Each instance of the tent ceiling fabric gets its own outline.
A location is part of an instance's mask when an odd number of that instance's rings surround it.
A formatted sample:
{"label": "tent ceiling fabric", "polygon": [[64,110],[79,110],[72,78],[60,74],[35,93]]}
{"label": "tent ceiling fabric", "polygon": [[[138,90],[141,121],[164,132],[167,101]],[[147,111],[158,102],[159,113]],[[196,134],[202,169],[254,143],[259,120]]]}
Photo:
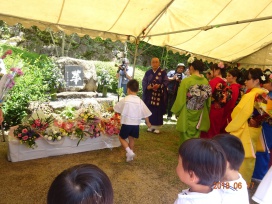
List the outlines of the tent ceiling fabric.
{"label": "tent ceiling fabric", "polygon": [[[21,23],[25,26],[29,26],[36,25],[42,29],[49,27],[53,30],[62,30],[68,34],[76,33],[81,36],[87,34],[93,37],[111,38],[113,40],[119,40],[124,41],[128,39],[128,36],[135,36],[129,40],[137,38],[159,46],[165,46],[176,51],[187,52],[206,57],[210,59],[221,60],[229,62],[235,62],[244,57],[251,54],[272,43],[272,19],[214,28],[207,30],[203,29],[188,31],[187,30],[201,27],[264,17],[268,17],[272,15],[272,0],[266,0],[259,1],[253,0],[184,0],[165,0],[161,1],[153,0],[120,0],[116,1],[110,0],[56,0],[52,1],[44,0],[27,0],[21,1],[15,0],[1,1],[0,19],[12,25],[17,23]],[[174,34],[155,35],[170,32],[178,32]],[[256,63],[263,64],[266,62],[262,61]]]}
{"label": "tent ceiling fabric", "polygon": [[[241,67],[248,68],[254,68],[261,67],[265,70],[270,68],[271,70],[272,64],[272,44],[271,44],[267,46],[258,51],[247,56],[239,60],[238,63],[241,64]],[[257,64],[257,62],[264,62],[261,64]]]}

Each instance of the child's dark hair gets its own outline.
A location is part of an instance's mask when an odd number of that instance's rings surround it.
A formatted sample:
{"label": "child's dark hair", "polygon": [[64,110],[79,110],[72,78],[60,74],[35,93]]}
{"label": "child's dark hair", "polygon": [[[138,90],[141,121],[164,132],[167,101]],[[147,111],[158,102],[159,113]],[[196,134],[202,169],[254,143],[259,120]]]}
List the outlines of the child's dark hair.
{"label": "child's dark hair", "polygon": [[220,144],[224,151],[228,162],[229,162],[230,168],[230,169],[238,171],[244,159],[245,155],[244,147],[243,146],[241,140],[237,137],[230,134],[219,134],[212,138],[212,140],[214,140]]}
{"label": "child's dark hair", "polygon": [[223,78],[227,77],[226,76],[226,68],[225,67],[223,68],[218,67],[218,64],[212,64],[211,68],[210,69],[214,71],[215,70],[220,70],[220,72]]}
{"label": "child's dark hair", "polygon": [[204,63],[200,60],[195,59],[192,63],[188,64],[192,66],[193,66],[195,70],[197,70],[202,73],[204,70]]}
{"label": "child's dark hair", "polygon": [[224,176],[226,169],[226,159],[224,151],[220,145],[215,141],[206,139],[198,138],[195,138],[184,141],[181,145],[179,149],[179,154],[182,159],[182,163],[184,170],[188,172],[193,171],[199,179],[199,184],[207,186],[212,186],[216,182],[220,181],[220,179]]}
{"label": "child's dark hair", "polygon": [[248,80],[252,79],[255,80],[259,79],[259,83],[262,84],[264,84],[268,82],[268,77],[264,74],[260,68],[250,68],[250,69],[246,71],[245,75],[245,79]]}
{"label": "child's dark hair", "polygon": [[51,185],[47,197],[47,204],[64,204],[68,203],[79,204],[87,204],[91,203],[104,204],[113,204],[113,191],[111,183],[108,177],[101,169],[94,165],[90,164],[82,164],[70,168],[64,171],[57,176]]}
{"label": "child's dark hair", "polygon": [[131,79],[127,84],[127,88],[129,88],[132,92],[136,92],[136,94],[139,90],[139,82],[135,79]]}

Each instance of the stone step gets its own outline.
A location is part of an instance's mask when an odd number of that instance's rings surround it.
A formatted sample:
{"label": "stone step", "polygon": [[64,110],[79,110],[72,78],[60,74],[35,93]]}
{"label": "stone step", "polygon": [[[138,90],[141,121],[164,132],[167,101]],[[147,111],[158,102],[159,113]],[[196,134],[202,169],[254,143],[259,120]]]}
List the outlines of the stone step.
{"label": "stone step", "polygon": [[92,92],[62,92],[57,94],[57,100],[55,101],[44,102],[42,103],[38,101],[34,101],[30,103],[29,108],[31,112],[39,107],[43,107],[45,109],[61,110],[65,108],[66,107],[73,107],[77,109],[81,108],[82,106],[87,107],[90,105],[94,105],[98,104],[107,103],[111,105],[116,103],[118,99],[117,94],[108,93],[106,97],[102,97],[102,93]]}

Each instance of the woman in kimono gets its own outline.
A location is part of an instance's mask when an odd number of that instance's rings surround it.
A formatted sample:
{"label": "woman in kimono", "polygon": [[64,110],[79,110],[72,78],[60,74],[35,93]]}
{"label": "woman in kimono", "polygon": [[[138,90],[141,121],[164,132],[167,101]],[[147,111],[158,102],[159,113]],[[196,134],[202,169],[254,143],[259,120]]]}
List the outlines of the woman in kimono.
{"label": "woman in kimono", "polygon": [[258,95],[267,94],[268,90],[261,88],[260,85],[266,83],[266,77],[263,73],[261,69],[256,68],[254,69],[249,69],[246,75],[246,79],[245,84],[248,90],[251,90],[243,96],[239,103],[234,109],[231,115],[232,121],[228,125],[225,130],[231,134],[236,136],[240,138],[243,144],[245,151],[245,158],[240,168],[240,172],[247,183],[250,183],[252,175],[254,169],[256,154],[255,156],[257,144],[259,141],[261,133],[261,126],[257,125],[255,120],[250,118],[254,111],[254,105],[256,105],[256,98]]}
{"label": "woman in kimono", "polygon": [[199,60],[195,60],[189,64],[189,71],[191,76],[184,79],[181,82],[176,99],[172,107],[171,111],[178,117],[176,129],[180,132],[180,143],[182,143],[186,140],[192,138],[198,138],[200,134],[200,131],[206,131],[210,128],[209,112],[211,101],[211,88],[207,80],[201,73],[204,68],[204,63]]}
{"label": "woman in kimono", "polygon": [[[263,116],[264,120],[262,123],[262,131],[264,139],[265,145],[265,151],[263,152],[256,152],[256,158],[255,167],[252,178],[258,180],[262,180],[264,176],[267,172],[272,162],[271,153],[272,155],[272,117],[267,114],[267,117]],[[264,72],[268,77],[271,76],[269,83],[264,84],[263,87],[269,91],[269,92],[265,99],[267,106],[266,108],[267,112],[272,110],[272,72],[269,70],[265,70]]]}
{"label": "woman in kimono", "polygon": [[212,96],[211,107],[209,115],[210,121],[210,127],[208,131],[209,132],[202,132],[200,136],[202,138],[211,138],[220,133],[220,129],[221,129],[223,123],[223,119],[224,109],[221,99],[222,93],[216,90],[222,90],[227,86],[226,82],[224,78],[226,74],[226,70],[223,63],[221,61],[220,63],[212,65],[211,70],[213,77],[213,79],[209,81],[212,91]]}
{"label": "woman in kimono", "polygon": [[231,70],[227,72],[227,77],[226,77],[228,85],[228,86],[231,90],[232,94],[231,98],[226,104],[224,107],[223,120],[222,126],[221,128],[221,132],[225,132],[225,129],[227,125],[231,120],[231,114],[234,108],[238,103],[240,101],[238,101],[242,94],[241,94],[240,90],[241,86],[238,82],[241,77],[241,75],[240,71],[236,68],[237,69],[231,69]]}

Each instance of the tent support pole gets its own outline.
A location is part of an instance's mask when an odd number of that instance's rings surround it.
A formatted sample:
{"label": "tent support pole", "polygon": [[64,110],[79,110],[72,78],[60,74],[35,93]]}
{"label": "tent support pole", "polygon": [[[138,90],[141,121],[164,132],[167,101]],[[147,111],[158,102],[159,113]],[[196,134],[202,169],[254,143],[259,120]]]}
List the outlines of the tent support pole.
{"label": "tent support pole", "polygon": [[200,30],[206,31],[210,29],[222,27],[227,26],[240,24],[254,22],[266,20],[268,20],[272,19],[272,16],[266,16],[268,17],[264,17],[252,19],[237,21],[233,22],[225,23],[214,25],[210,25],[194,28],[182,30],[170,32],[161,33],[150,35],[143,36],[142,38],[145,38],[159,36],[165,35],[174,34],[185,32]]}
{"label": "tent support pole", "polygon": [[132,78],[134,78],[135,71],[136,63],[138,52],[139,42],[140,42],[139,38],[136,38],[135,41],[136,46],[134,55],[133,70]]}

